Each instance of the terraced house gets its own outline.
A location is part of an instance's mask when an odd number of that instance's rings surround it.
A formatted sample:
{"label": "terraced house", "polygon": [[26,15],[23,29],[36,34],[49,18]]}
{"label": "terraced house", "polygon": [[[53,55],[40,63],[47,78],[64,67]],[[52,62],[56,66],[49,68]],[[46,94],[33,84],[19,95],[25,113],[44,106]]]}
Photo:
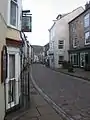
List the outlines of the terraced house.
{"label": "terraced house", "polygon": [[83,12],[78,16],[76,18],[69,22],[69,28],[70,36],[69,34],[70,40],[69,38],[70,42],[69,40],[70,44],[70,48],[69,52],[70,56],[70,60],[73,65],[77,67],[81,67],[84,68],[85,66],[90,64],[90,2],[85,5],[85,8],[84,12]]}
{"label": "terraced house", "polygon": [[80,7],[76,9],[71,12],[66,14],[58,15],[52,26],[49,30],[49,47],[50,45],[49,51],[49,55],[50,67],[54,68],[58,68],[62,67],[62,62],[64,61],[68,61],[69,59],[68,53],[69,47],[69,27],[68,23],[73,19],[75,18],[84,11],[83,7]]}
{"label": "terraced house", "polygon": [[1,61],[1,52],[3,48],[3,47],[6,43],[5,38],[6,38],[7,26],[7,10],[8,0],[2,0],[0,4],[0,120],[3,120],[5,115],[5,108],[4,93],[4,85],[3,81],[1,77],[2,76],[1,73],[2,70],[1,69],[2,62]]}
{"label": "terraced house", "polygon": [[21,23],[22,7],[22,0],[8,0],[8,4],[7,15],[8,15],[7,20],[7,33],[6,37],[7,53],[7,60],[8,58],[7,67],[7,73],[6,86],[5,84],[6,90],[6,94],[5,92],[6,98],[6,110],[7,110],[12,107],[13,107],[19,103],[19,84],[18,80],[19,82],[20,72],[20,51],[19,47],[20,49],[21,40],[20,35],[21,27]]}
{"label": "terraced house", "polygon": [[20,91],[19,83],[18,81],[20,77],[20,53],[21,37],[20,39],[21,24],[22,6],[22,0],[2,0],[0,4],[0,38],[0,120],[3,120],[7,111],[11,108],[17,105],[18,105],[19,101],[20,94],[19,90]]}

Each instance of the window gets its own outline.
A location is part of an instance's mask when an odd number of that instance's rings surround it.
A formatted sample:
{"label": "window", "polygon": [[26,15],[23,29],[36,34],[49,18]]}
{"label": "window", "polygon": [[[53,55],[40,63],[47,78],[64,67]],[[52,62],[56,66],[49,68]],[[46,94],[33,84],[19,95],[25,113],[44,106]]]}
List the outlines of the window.
{"label": "window", "polygon": [[77,47],[77,38],[76,36],[73,40],[73,46],[74,48]]}
{"label": "window", "polygon": [[15,78],[15,55],[11,54],[9,56],[9,79]]}
{"label": "window", "polygon": [[63,62],[64,58],[64,56],[59,56],[58,64],[61,64]]}
{"label": "window", "polygon": [[86,32],[85,35],[85,44],[90,44],[90,32]]}
{"label": "window", "polygon": [[78,62],[79,57],[78,54],[71,54],[70,57],[70,61],[73,65],[78,66],[79,63]]}
{"label": "window", "polygon": [[76,24],[74,22],[72,25],[72,32],[74,32],[75,34],[76,30]]}
{"label": "window", "polygon": [[89,25],[89,14],[87,14],[84,18],[84,27],[88,27]]}
{"label": "window", "polygon": [[14,26],[17,26],[17,15],[18,17],[17,12],[18,7],[17,0],[11,0],[10,5],[10,24]]}
{"label": "window", "polygon": [[62,40],[57,41],[59,42],[58,45],[58,49],[63,49],[64,43],[64,41]]}
{"label": "window", "polygon": [[[10,54],[9,57],[9,81],[8,86],[9,84],[8,88],[9,86],[8,95],[8,103],[13,102],[15,99],[15,55],[14,54]],[[12,79],[13,79],[13,80],[12,81]]]}

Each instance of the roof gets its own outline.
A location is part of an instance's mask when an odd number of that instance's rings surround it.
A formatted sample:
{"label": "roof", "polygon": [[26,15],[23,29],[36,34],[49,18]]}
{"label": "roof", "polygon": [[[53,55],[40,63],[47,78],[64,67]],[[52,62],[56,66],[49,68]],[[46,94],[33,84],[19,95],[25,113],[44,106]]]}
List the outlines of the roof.
{"label": "roof", "polygon": [[90,8],[89,8],[85,10],[80,14],[72,20],[69,22],[69,24],[76,19],[89,10]]}
{"label": "roof", "polygon": [[[62,15],[61,19],[66,16],[69,14],[70,14],[80,8],[84,8],[81,6],[68,13],[62,14]],[[50,31],[52,29],[56,22],[54,22],[54,23],[50,29],[48,30]],[[61,20],[59,19],[54,20],[56,21]],[[60,14],[57,16],[58,17]],[[75,19],[75,18],[74,17],[74,19]]]}

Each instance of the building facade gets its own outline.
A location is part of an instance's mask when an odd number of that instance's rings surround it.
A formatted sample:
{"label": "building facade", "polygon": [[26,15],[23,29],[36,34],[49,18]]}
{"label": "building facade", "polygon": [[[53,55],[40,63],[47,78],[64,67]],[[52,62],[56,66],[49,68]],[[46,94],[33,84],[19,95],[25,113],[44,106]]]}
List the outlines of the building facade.
{"label": "building facade", "polygon": [[5,115],[5,104],[4,89],[4,83],[1,76],[2,76],[1,72],[2,72],[1,66],[2,66],[1,56],[1,52],[3,48],[4,45],[6,45],[6,41],[5,41],[7,29],[7,10],[8,0],[3,0],[2,2],[1,0],[0,7],[0,120],[3,120]]}
{"label": "building facade", "polygon": [[69,47],[69,27],[68,22],[70,21],[83,12],[85,10],[81,7],[78,8],[69,13],[61,15],[58,15],[58,16],[53,25],[49,30],[49,47],[50,45],[49,51],[50,65],[51,67],[60,68],[61,66],[62,61],[66,60],[67,62],[69,59],[68,53]]}
{"label": "building facade", "polygon": [[47,65],[49,65],[49,56],[48,51],[49,53],[49,43],[47,43],[44,47],[44,63]]}
{"label": "building facade", "polygon": [[86,6],[85,11],[78,16],[69,23],[69,30],[70,32],[69,37],[70,39],[69,38],[70,42],[70,51],[69,49],[70,60],[73,65],[77,67],[82,67],[82,68],[89,64],[90,64],[90,3],[86,4]]}
{"label": "building facade", "polygon": [[21,23],[22,7],[22,0],[8,0],[7,17],[7,31],[6,38],[7,54],[7,60],[8,58],[7,65],[7,78],[5,82],[5,99],[6,111],[7,111],[11,108],[19,104],[20,91],[20,87],[19,83],[20,79],[20,52],[21,40],[20,35],[21,27]]}

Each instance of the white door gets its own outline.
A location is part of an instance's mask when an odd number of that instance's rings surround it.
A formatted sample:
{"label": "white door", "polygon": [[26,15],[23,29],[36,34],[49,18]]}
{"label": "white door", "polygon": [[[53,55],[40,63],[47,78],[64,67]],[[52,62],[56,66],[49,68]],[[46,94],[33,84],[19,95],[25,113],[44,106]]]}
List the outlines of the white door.
{"label": "white door", "polygon": [[18,52],[10,51],[8,51],[8,65],[7,63],[8,68],[7,73],[8,71],[7,75],[6,84],[6,109],[9,109],[13,107],[19,103],[19,72],[20,68],[18,67],[20,67],[19,54]]}

